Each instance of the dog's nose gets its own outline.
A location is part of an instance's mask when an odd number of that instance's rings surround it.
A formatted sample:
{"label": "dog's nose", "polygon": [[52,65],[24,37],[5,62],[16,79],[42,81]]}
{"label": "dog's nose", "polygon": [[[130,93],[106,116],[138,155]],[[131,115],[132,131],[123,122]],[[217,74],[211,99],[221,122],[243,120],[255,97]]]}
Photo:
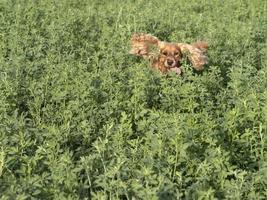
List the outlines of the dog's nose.
{"label": "dog's nose", "polygon": [[167,62],[168,65],[171,65],[175,62],[172,60],[168,59]]}

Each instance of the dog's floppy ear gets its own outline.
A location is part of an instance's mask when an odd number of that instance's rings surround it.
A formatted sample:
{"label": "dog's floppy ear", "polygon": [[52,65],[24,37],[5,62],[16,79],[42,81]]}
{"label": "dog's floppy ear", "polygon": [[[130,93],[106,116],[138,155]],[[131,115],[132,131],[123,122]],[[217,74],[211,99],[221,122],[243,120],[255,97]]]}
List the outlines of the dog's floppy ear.
{"label": "dog's floppy ear", "polygon": [[161,42],[160,43],[159,39],[149,34],[140,33],[136,33],[132,35],[131,40],[131,48],[130,53],[134,55],[140,56],[144,58],[150,58],[155,52],[155,48],[158,48]]}
{"label": "dog's floppy ear", "polygon": [[198,42],[191,45],[182,43],[177,44],[180,48],[183,55],[189,59],[193,66],[196,70],[203,70],[204,66],[204,65],[208,63],[208,58],[205,54],[206,50],[207,52],[208,44],[204,42]]}

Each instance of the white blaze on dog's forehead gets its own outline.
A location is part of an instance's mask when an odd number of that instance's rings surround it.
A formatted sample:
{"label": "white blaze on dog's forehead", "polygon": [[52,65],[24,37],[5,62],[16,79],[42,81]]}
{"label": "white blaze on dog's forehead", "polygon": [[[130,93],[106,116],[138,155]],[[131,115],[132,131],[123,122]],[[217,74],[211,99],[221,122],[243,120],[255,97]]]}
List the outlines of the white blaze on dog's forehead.
{"label": "white blaze on dog's forehead", "polygon": [[164,48],[166,44],[164,44],[166,43],[161,41],[157,43],[159,44],[158,45],[160,49]]}

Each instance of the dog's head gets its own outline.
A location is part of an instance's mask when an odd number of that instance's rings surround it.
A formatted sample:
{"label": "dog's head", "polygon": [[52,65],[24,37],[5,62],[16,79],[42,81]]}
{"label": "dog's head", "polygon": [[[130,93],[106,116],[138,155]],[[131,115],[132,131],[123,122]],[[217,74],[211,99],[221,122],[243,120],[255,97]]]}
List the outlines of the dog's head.
{"label": "dog's head", "polygon": [[172,70],[174,68],[178,68],[180,67],[180,63],[182,58],[182,53],[180,48],[177,44],[173,43],[161,42],[159,44],[160,52],[159,56],[159,60],[168,70]]}

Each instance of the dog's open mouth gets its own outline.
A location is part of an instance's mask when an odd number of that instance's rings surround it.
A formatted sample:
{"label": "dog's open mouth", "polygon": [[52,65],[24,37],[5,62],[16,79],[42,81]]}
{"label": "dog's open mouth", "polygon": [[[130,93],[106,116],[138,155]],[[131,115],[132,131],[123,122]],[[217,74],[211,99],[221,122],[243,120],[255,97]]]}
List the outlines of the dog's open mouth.
{"label": "dog's open mouth", "polygon": [[182,72],[180,68],[178,67],[171,67],[173,68],[169,68],[169,70],[174,72],[178,75],[180,75]]}

